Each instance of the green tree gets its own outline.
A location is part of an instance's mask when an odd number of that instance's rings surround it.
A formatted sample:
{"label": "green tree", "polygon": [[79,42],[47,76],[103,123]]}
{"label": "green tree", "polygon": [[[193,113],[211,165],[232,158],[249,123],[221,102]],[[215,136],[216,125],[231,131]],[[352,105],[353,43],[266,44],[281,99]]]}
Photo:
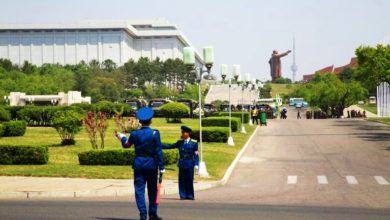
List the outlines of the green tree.
{"label": "green tree", "polygon": [[103,61],[102,64],[102,69],[105,71],[109,72],[113,72],[117,67],[115,61],[114,63],[111,59],[107,59]]}
{"label": "green tree", "polygon": [[390,44],[385,46],[383,45],[378,45],[375,47],[366,46],[362,46],[356,49],[357,60],[359,65],[356,72],[355,77],[363,83],[366,87],[370,89],[378,85],[383,82],[390,83]]}
{"label": "green tree", "polygon": [[52,122],[52,126],[55,128],[59,135],[61,139],[61,144],[64,145],[74,145],[75,143],[75,134],[79,132],[81,130],[82,124],[81,116],[78,112],[71,110],[66,110],[64,111],[58,111],[55,113],[55,117],[53,121]]}

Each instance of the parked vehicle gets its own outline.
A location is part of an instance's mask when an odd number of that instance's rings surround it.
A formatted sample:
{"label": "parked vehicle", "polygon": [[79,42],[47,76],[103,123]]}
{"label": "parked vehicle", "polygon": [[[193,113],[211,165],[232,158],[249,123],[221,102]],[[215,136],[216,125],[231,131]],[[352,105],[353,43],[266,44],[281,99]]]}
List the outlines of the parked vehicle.
{"label": "parked vehicle", "polygon": [[216,108],[213,104],[205,104],[202,106],[205,113],[205,115],[206,117],[211,115],[218,110]]}
{"label": "parked vehicle", "polygon": [[155,113],[154,115],[158,117],[161,117],[162,115],[159,109],[160,109],[161,106],[167,103],[171,102],[171,101],[167,99],[157,98],[155,99],[151,99],[149,102],[148,106],[152,108],[153,109]]}
{"label": "parked vehicle", "polygon": [[193,111],[194,113],[194,111],[197,107],[197,102],[191,99],[179,99],[176,101],[184,104],[188,107],[189,107],[190,111],[189,115],[187,116],[191,118],[195,115],[194,114]]}
{"label": "parked vehicle", "polygon": [[137,111],[139,108],[144,107],[148,104],[147,103],[146,100],[140,99],[128,99],[130,100],[125,100],[125,104],[126,103],[132,107],[133,109]]}
{"label": "parked vehicle", "polygon": [[242,110],[242,105],[244,109],[244,111],[250,111],[251,105],[247,104],[241,105],[243,104],[238,104],[237,106],[237,110],[240,111]]}
{"label": "parked vehicle", "polygon": [[[224,112],[228,112],[229,110],[229,105],[227,104],[222,104],[220,107],[220,111]],[[237,108],[233,105],[231,105],[231,111],[235,111],[236,109]]]}

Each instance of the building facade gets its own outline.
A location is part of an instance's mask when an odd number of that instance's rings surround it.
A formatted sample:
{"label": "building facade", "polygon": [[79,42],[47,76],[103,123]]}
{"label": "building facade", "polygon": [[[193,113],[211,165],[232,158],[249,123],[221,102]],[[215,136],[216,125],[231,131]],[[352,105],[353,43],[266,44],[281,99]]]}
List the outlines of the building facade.
{"label": "building facade", "polygon": [[[105,60],[110,59],[118,65],[122,65],[130,59],[137,60],[141,57],[145,57],[154,60],[158,58],[162,60],[179,58],[182,59],[183,47],[192,46],[185,36],[173,25],[164,20],[153,20],[151,21],[85,21],[69,24],[0,24],[0,58],[11,60],[15,64],[21,65],[26,61],[36,65],[41,65],[45,63],[76,64],[82,61],[88,62],[95,60],[102,62]],[[200,56],[196,54],[198,64],[202,63]]]}
{"label": "building facade", "polygon": [[91,102],[91,97],[82,97],[81,92],[77,91],[70,91],[66,93],[62,92],[61,92],[56,95],[26,95],[25,93],[17,92],[11,92],[9,96],[5,98],[9,101],[10,106],[24,106],[28,104],[45,105],[66,105],[68,106],[73,104],[82,103],[86,103],[90,104]]}

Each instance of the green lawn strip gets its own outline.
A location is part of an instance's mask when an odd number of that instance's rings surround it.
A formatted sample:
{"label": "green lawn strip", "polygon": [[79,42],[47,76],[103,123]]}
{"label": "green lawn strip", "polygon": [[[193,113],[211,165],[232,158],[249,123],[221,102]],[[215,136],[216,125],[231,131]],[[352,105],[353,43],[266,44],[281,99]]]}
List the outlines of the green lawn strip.
{"label": "green lawn strip", "polygon": [[375,104],[366,104],[364,105],[359,105],[359,107],[363,108],[365,110],[374,114],[377,114],[377,105]]}
{"label": "green lawn strip", "polygon": [[[8,137],[0,138],[0,145],[48,146],[50,155],[48,164],[44,165],[0,165],[0,175],[23,176],[71,177],[92,178],[125,179],[132,178],[133,172],[129,166],[79,166],[77,153],[91,150],[89,140],[85,131],[83,131],[76,135],[76,145],[63,147],[59,145],[61,140],[56,132],[53,128],[43,127],[28,127],[26,134],[22,137]],[[248,134],[242,134],[238,132],[233,133],[234,140],[236,144],[236,147],[231,147],[224,143],[204,143],[204,158],[211,179],[218,179],[222,178],[226,170],[253,131],[256,126],[246,126]],[[185,124],[195,129],[198,128],[198,120],[190,119],[183,119],[183,124],[168,124],[163,118],[157,118],[153,120],[152,127],[160,130],[162,141],[166,143],[173,143],[180,138],[180,126]],[[105,149],[121,149],[119,141],[113,136],[116,127],[113,121],[110,121],[110,126],[107,132]],[[165,178],[170,179],[177,179],[177,173],[178,169],[176,165],[168,165]]]}
{"label": "green lawn strip", "polygon": [[378,122],[386,124],[389,124],[390,126],[390,117],[374,117],[372,118],[366,118],[366,120],[371,121]]}

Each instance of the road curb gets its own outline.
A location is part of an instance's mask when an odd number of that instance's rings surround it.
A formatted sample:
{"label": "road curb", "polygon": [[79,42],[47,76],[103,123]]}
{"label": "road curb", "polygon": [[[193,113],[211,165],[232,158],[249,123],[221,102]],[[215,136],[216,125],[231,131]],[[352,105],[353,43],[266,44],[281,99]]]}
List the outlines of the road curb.
{"label": "road curb", "polygon": [[220,182],[220,185],[225,185],[228,181],[230,178],[232,173],[238,162],[241,158],[243,154],[249,145],[249,144],[255,135],[257,131],[259,128],[259,126],[256,127],[256,128],[245,144],[239,152],[234,160],[228,168],[223,177],[219,182]]}

